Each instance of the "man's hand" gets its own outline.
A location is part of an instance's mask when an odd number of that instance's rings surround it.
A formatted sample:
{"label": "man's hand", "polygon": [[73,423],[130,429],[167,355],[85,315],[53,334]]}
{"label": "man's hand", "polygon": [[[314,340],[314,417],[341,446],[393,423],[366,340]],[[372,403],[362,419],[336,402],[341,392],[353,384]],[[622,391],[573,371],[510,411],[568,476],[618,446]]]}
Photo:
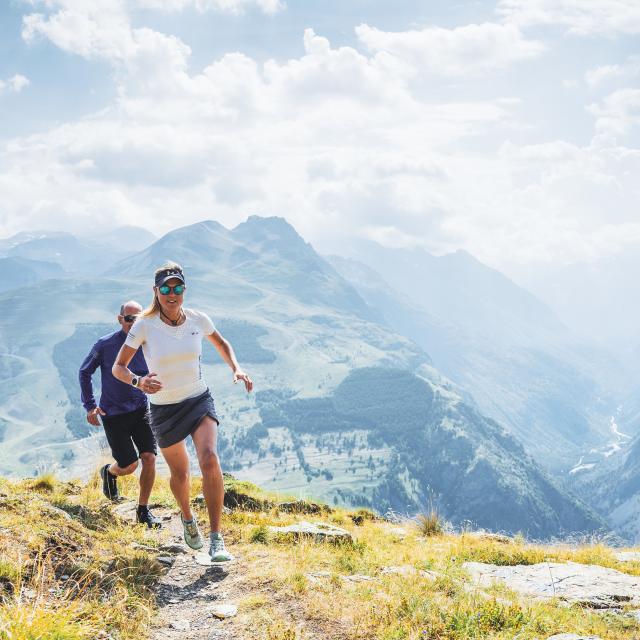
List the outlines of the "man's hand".
{"label": "man's hand", "polygon": [[253,386],[253,382],[249,376],[241,371],[239,370],[234,373],[234,378],[233,380],[234,384],[241,380],[244,382],[247,392],[251,392]]}
{"label": "man's hand", "polygon": [[137,387],[147,394],[154,394],[162,389],[162,384],[160,380],[154,379],[157,375],[156,373],[149,373],[148,375],[141,378]]}
{"label": "man's hand", "polygon": [[103,416],[107,414],[99,407],[97,407],[87,413],[87,422],[94,426],[102,426],[98,416]]}

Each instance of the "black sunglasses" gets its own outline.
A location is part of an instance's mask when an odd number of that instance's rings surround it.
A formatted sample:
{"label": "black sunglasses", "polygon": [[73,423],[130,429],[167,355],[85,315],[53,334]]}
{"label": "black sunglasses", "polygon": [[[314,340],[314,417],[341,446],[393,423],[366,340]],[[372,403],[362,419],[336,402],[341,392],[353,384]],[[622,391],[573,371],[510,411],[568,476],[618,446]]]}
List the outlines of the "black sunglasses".
{"label": "black sunglasses", "polygon": [[129,323],[133,323],[135,320],[137,316],[135,315],[127,314],[129,315],[124,315],[122,316],[125,322]]}

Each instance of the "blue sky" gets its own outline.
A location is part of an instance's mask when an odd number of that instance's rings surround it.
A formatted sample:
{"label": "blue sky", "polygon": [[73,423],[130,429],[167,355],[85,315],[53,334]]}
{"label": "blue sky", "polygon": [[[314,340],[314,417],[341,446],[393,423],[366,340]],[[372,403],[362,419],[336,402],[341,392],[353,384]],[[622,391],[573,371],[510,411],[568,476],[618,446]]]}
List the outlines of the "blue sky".
{"label": "blue sky", "polygon": [[640,163],[640,5],[634,0],[500,0],[489,2],[210,0],[8,0],[0,5],[0,237],[31,228],[99,230],[122,224],[138,224],[159,233],[204,218],[214,218],[231,227],[253,213],[283,215],[322,251],[337,253],[354,237],[367,237],[392,246],[422,246],[439,253],[463,247],[495,267],[510,271],[616,255],[640,244],[637,176]]}

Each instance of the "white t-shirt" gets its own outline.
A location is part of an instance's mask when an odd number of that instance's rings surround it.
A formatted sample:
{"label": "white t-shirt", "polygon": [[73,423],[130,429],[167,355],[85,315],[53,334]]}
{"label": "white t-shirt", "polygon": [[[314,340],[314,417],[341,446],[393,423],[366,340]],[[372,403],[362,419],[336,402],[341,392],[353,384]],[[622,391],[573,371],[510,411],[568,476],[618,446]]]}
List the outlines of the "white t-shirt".
{"label": "white t-shirt", "polygon": [[138,318],[131,328],[125,341],[126,345],[136,349],[141,346],[149,371],[157,374],[157,378],[162,384],[162,390],[150,395],[149,400],[154,404],[162,405],[175,403],[202,394],[208,387],[202,376],[201,368],[202,338],[216,331],[214,324],[207,314],[190,309],[183,308],[186,319],[184,323],[175,327],[168,325],[161,320],[159,314],[155,316]]}

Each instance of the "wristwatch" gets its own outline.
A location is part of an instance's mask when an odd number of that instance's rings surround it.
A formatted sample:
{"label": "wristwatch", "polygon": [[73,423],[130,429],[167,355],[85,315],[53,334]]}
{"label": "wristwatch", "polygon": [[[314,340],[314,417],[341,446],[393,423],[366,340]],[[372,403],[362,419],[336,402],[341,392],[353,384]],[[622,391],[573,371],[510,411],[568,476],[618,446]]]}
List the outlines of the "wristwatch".
{"label": "wristwatch", "polygon": [[137,388],[139,384],[140,378],[137,376],[133,376],[131,383],[132,386]]}

